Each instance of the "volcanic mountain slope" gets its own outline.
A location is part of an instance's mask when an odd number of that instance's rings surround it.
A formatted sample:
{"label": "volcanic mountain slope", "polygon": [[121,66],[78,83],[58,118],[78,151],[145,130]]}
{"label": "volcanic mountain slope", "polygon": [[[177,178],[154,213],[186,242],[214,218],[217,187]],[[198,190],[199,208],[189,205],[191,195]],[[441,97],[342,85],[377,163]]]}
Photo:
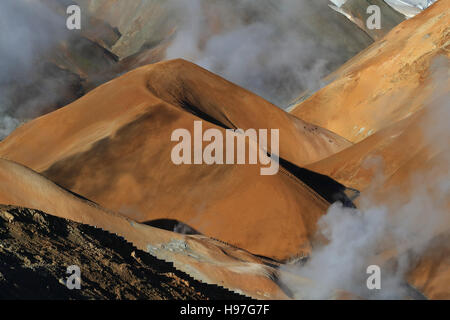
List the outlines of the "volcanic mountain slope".
{"label": "volcanic mountain slope", "polygon": [[[385,35],[394,27],[406,19],[404,16],[396,11],[382,0],[348,0],[340,6],[332,6],[332,8],[341,13],[357,25],[360,29],[365,31],[373,40],[377,40]],[[373,5],[380,7],[381,21],[380,29],[369,29],[367,26],[367,19],[372,15],[367,13],[367,8]]]}
{"label": "volcanic mountain slope", "polygon": [[353,142],[358,142],[385,127],[404,118],[422,108],[424,103],[429,101],[436,85],[429,76],[430,68],[435,58],[441,55],[448,57],[449,32],[448,28],[450,9],[450,1],[443,0],[437,2],[419,15],[402,23],[395,28],[385,37],[368,48],[343,66],[331,77],[334,81],[302,103],[293,108],[291,113],[306,121],[328,129]]}
{"label": "volcanic mountain slope", "polygon": [[396,10],[404,15],[409,18],[413,17],[419,13],[423,10],[427,8],[435,2],[438,0],[386,0],[385,2],[388,4]]}
{"label": "volcanic mountain slope", "polygon": [[[391,243],[388,236],[382,238],[390,249],[383,252],[380,256],[388,256],[391,264],[398,267],[407,255],[408,282],[430,299],[449,298],[450,294],[448,283],[450,267],[447,257],[449,248],[448,236],[450,231],[450,209],[448,184],[450,151],[448,143],[450,137],[448,127],[449,110],[448,63],[448,27],[449,1],[440,1],[424,12],[398,26],[384,39],[377,42],[364,53],[349,62],[344,69],[350,71],[311,98],[294,110],[307,118],[316,112],[314,103],[322,109],[321,118],[325,115],[324,110],[331,110],[334,116],[324,120],[329,128],[335,126],[349,139],[360,142],[328,158],[307,166],[312,170],[328,175],[345,184],[363,191],[357,206],[363,211],[387,210],[390,230],[401,230],[402,236]],[[368,75],[390,66],[396,74],[387,72],[384,79],[379,73],[370,80]],[[402,63],[400,59],[411,59],[415,64],[402,66],[396,69],[392,63]],[[416,52],[425,49],[412,40],[420,42],[434,38],[424,52]],[[352,131],[353,125],[371,130],[369,137],[365,138],[364,130]],[[395,36],[401,37],[397,50],[395,44]],[[376,123],[376,127],[367,126],[367,120]],[[386,60],[386,53],[396,58]],[[422,32],[426,32],[426,36],[417,38]],[[415,29],[419,24],[423,25],[422,29]],[[401,90],[406,91],[405,97],[401,94]],[[388,84],[387,90],[381,86]]]}
{"label": "volcanic mountain slope", "polygon": [[[310,280],[296,276],[285,269],[279,270],[277,262],[254,256],[241,250],[202,236],[185,236],[139,224],[123,218],[71,193],[60,188],[36,173],[15,163],[0,160],[1,181],[0,202],[27,205],[48,210],[52,216],[36,210],[13,207],[0,207],[0,236],[2,240],[0,251],[2,258],[0,265],[0,284],[2,294],[8,297],[31,298],[83,299],[87,298],[130,299],[140,298],[163,299],[173,298],[178,299],[238,299],[243,297],[234,295],[219,287],[202,284],[177,270],[183,271],[204,283],[221,286],[257,299],[287,299],[290,292],[277,286],[277,278],[281,275],[289,278],[291,285],[308,286],[312,284]],[[69,291],[65,288],[66,266],[75,264],[79,265],[82,272],[82,290]],[[433,283],[441,279],[435,274],[419,273],[419,277],[411,276],[412,281],[419,281],[436,290]],[[356,298],[350,293],[345,293],[336,288],[334,293],[329,294],[336,299]],[[421,262],[420,269],[428,268],[429,258]],[[176,270],[164,260],[172,263]]]}
{"label": "volcanic mountain slope", "polygon": [[[450,299],[450,260],[448,254],[450,250],[450,191],[448,187],[449,176],[450,149],[439,151],[433,146],[427,146],[415,154],[409,161],[404,164],[381,186],[374,186],[374,196],[378,205],[387,207],[393,216],[400,210],[407,212],[398,228],[414,223],[415,234],[411,237],[411,241],[405,245],[403,250],[409,256],[410,262],[407,278],[408,282],[423,293],[428,299]],[[425,237],[425,241],[416,241]],[[401,250],[396,254],[400,257]]]}
{"label": "volcanic mountain slope", "polygon": [[[35,210],[8,206],[0,206],[0,299],[150,299],[154,300],[167,299],[187,299],[191,300],[220,299],[243,299],[244,297],[230,292],[214,285],[205,285],[178,271],[169,263],[159,260],[144,252],[136,249],[124,240],[112,234],[92,227],[56,217]],[[69,290],[64,283],[68,277],[66,268],[73,265],[80,266],[81,276],[81,290]]]}
{"label": "volcanic mountain slope", "polygon": [[[446,153],[449,145],[446,141],[449,137],[447,126],[443,121],[448,118],[448,104],[449,98],[448,71],[450,66],[446,52],[446,44],[440,44],[448,41],[448,28],[435,27],[434,37],[439,40],[430,51],[423,54],[429,61],[408,71],[407,76],[400,74],[394,75],[396,81],[391,80],[391,86],[388,92],[395,92],[409,84],[405,80],[420,79],[420,86],[413,92],[414,98],[410,100],[412,106],[419,101],[422,108],[417,111],[412,110],[407,114],[409,106],[403,99],[398,99],[390,93],[381,94],[380,79],[375,77],[366,89],[366,97],[360,92],[359,98],[361,108],[356,111],[356,115],[361,115],[363,108],[370,109],[379,104],[372,103],[363,105],[377,91],[381,99],[386,99],[386,104],[378,111],[373,110],[376,114],[385,113],[381,118],[386,120],[386,124],[379,123],[385,128],[378,131],[372,129],[372,135],[349,148],[328,158],[308,166],[309,169],[328,175],[348,186],[362,190],[373,186],[372,180],[376,177],[376,184],[380,184],[380,178],[392,185],[401,185],[409,174],[424,169],[434,158]],[[442,1],[415,18],[430,22],[424,24],[433,26],[437,21],[448,20],[449,9],[445,10],[436,18],[437,13],[431,14],[439,5],[444,5],[446,1]],[[382,50],[369,61],[361,71],[355,71],[358,79],[365,73],[377,68],[369,63],[370,62],[377,64],[379,56],[383,57],[387,48]],[[332,101],[330,109],[342,109],[346,106],[351,106],[354,99],[353,92],[340,96],[342,107],[336,106]],[[392,105],[398,108],[397,114],[403,114],[403,119],[395,122],[396,117],[389,113]],[[403,45],[402,51],[409,51],[415,54],[416,45],[411,42]],[[347,68],[359,67],[361,57],[350,61]],[[406,28],[403,24],[394,29],[393,34],[400,34]],[[305,110],[309,107],[300,105],[298,111]],[[357,127],[364,126],[365,118],[361,118],[362,125],[358,123]],[[359,139],[366,134],[355,135],[353,139]],[[359,86],[356,80],[348,86]],[[332,83],[329,90],[333,90],[337,83]],[[348,131],[352,125],[341,128]],[[416,34],[416,30],[411,28],[410,32]],[[338,79],[338,83],[344,80]],[[353,121],[359,120],[355,117]]]}
{"label": "volcanic mountain slope", "polygon": [[[282,107],[300,92],[308,87],[319,86],[321,75],[335,70],[346,61],[372,43],[372,39],[349,20],[328,7],[328,0],[320,0],[312,2],[307,0],[271,0],[251,1],[233,0],[229,1],[211,0],[178,1],[174,0],[165,1],[153,0],[129,3],[113,0],[103,0],[95,1],[77,0],[84,12],[106,22],[120,31],[121,37],[111,49],[116,54],[122,59],[132,60],[135,67],[142,61],[153,64],[152,57],[161,57],[166,60],[180,58],[191,61],[250,90]],[[278,61],[276,54],[279,50],[290,52]],[[243,73],[241,65],[253,66],[248,72]],[[315,69],[320,71],[320,77],[313,74]],[[131,66],[128,62],[121,66]],[[313,75],[307,76],[307,72]]]}
{"label": "volcanic mountain slope", "polygon": [[[401,230],[415,230],[410,235],[408,240],[395,250],[391,259],[397,263],[408,256],[408,266],[407,279],[409,283],[430,299],[450,299],[450,260],[448,255],[450,248],[450,191],[448,185],[449,177],[450,149],[435,153],[433,149],[429,146],[418,152],[381,185],[375,184],[371,192],[372,202],[378,206],[387,208],[390,215],[395,217],[400,212],[402,219],[391,227]],[[360,205],[367,207],[367,203]]]}
{"label": "volcanic mountain slope", "polygon": [[308,124],[291,116],[260,98],[188,62],[176,60],[139,68],[94,90],[71,105],[39,118],[22,126],[0,144],[0,155],[34,169],[59,184],[108,208],[122,213],[140,222],[162,219],[177,220],[206,235],[232,244],[256,254],[282,260],[307,254],[310,249],[309,238],[314,232],[316,221],[326,210],[335,193],[340,193],[344,187],[325,177],[319,186],[309,186],[295,176],[305,174],[283,168],[274,176],[260,176],[260,165],[175,165],[171,159],[171,152],[176,143],[169,140],[174,129],[185,128],[193,134],[194,121],[203,119],[203,129],[216,128],[225,136],[224,127],[280,129],[280,157],[290,162],[292,168],[321,159],[351,145],[347,141],[327,131]]}
{"label": "volcanic mountain slope", "polygon": [[[362,191],[372,186],[374,178],[386,181],[399,179],[394,176],[399,176],[402,168],[412,161],[416,162],[414,169],[419,169],[436,156],[446,151],[446,146],[442,143],[436,144],[429,136],[428,132],[437,122],[438,117],[445,119],[447,115],[445,107],[435,107],[431,109],[424,109],[397,123],[391,125],[349,148],[330,157],[310,165],[308,169],[327,175],[348,186]],[[414,172],[412,167],[407,172]]]}
{"label": "volcanic mountain slope", "polygon": [[427,298],[431,299],[450,300],[450,290],[448,285],[450,282],[450,244],[450,231],[439,236],[437,236],[427,249],[425,253],[416,264],[414,268],[408,273],[408,282],[425,294]]}
{"label": "volcanic mountain slope", "polygon": [[150,48],[163,42],[169,39],[177,23],[176,17],[168,2],[156,0],[138,1],[100,0],[95,1],[85,0],[75,0],[87,17],[103,21],[117,30],[120,36],[117,40],[109,46],[109,49],[122,59],[137,54],[146,48]]}
{"label": "volcanic mountain slope", "polygon": [[[349,186],[363,191],[370,186],[377,175],[376,184],[380,184],[380,177],[392,185],[400,185],[405,179],[407,174],[427,167],[427,163],[447,152],[449,134],[445,122],[448,117],[449,86],[448,81],[448,71],[450,67],[447,50],[448,42],[448,28],[441,27],[439,21],[448,21],[449,9],[449,1],[441,1],[423,13],[399,26],[387,38],[375,43],[375,47],[388,41],[394,42],[394,34],[404,38],[406,30],[413,34],[417,34],[416,29],[410,28],[407,24],[421,19],[423,24],[436,31],[428,36],[436,39],[429,52],[422,53],[420,60],[423,64],[407,69],[407,73],[392,74],[389,90],[385,91],[381,86],[386,81],[379,78],[367,79],[367,86],[364,90],[358,82],[369,70],[376,70],[380,59],[385,56],[385,51],[394,50],[393,45],[382,47],[377,55],[372,56],[361,69],[361,62],[374,48],[350,61],[346,68],[354,70],[354,74],[344,79],[338,79],[323,90],[323,96],[318,96],[316,101],[321,101],[344,81],[349,82],[342,85],[362,89],[358,96],[358,110],[354,111],[355,116],[363,116],[359,119],[351,115],[353,121],[358,121],[357,128],[364,126],[365,120],[376,121],[382,129],[378,131],[372,129],[371,135],[360,142],[330,157],[308,166],[309,169],[328,175]],[[334,111],[354,105],[355,98],[353,91],[337,96],[342,105],[338,106],[329,99],[327,108]],[[420,78],[418,90],[408,93],[415,97],[407,101],[401,96],[391,94],[410,85],[409,80],[414,84]],[[410,40],[398,49],[407,52],[416,60],[416,50],[421,47]],[[361,130],[355,136],[350,124],[341,129],[353,133],[352,139],[362,139],[366,134]],[[365,112],[370,109],[374,114],[381,114],[386,123],[381,123],[377,117],[370,120]],[[309,101],[300,106],[292,112],[307,112],[308,108],[314,112],[313,106],[308,106]],[[387,103],[376,110],[372,110],[379,103],[370,99],[375,95]],[[417,105],[417,101],[420,102],[418,112],[408,108]],[[440,7],[444,10],[440,13],[433,11]],[[337,122],[344,124],[344,120],[337,118]],[[401,114],[402,120],[394,121]],[[392,114],[392,106],[398,109]],[[389,60],[383,64],[390,64]],[[364,101],[371,101],[367,105]]]}
{"label": "volcanic mountain slope", "polygon": [[273,299],[288,298],[274,280],[277,264],[268,259],[256,257],[245,251],[201,235],[184,235],[140,224],[113,212],[104,209],[93,203],[59,187],[52,182],[31,170],[13,162],[0,159],[0,203],[36,209],[60,218],[66,219],[98,228],[120,236],[138,249],[149,253],[157,258],[171,263],[179,270],[185,272],[196,279],[205,283],[214,284],[257,299]]}
{"label": "volcanic mountain slope", "polygon": [[300,166],[313,162],[351,146],[349,142],[333,133],[301,121],[276,107],[260,97],[233,84],[191,63],[181,60],[176,60],[156,64],[148,67],[147,84],[148,90],[158,98],[182,109],[186,109],[199,117],[217,124],[222,127],[234,129],[239,128],[244,130],[255,128],[280,129],[280,157]]}
{"label": "volcanic mountain slope", "polygon": [[[232,0],[225,4],[218,0],[194,1],[189,5],[168,1],[151,0],[143,2],[124,3],[118,0],[98,0],[94,2],[87,0],[75,0],[81,7],[83,11],[87,11],[90,16],[106,22],[121,32],[121,38],[110,49],[121,58],[133,55],[145,48],[153,47],[171,39],[174,32],[181,31],[185,24],[196,24],[196,21],[182,21],[189,13],[189,7],[203,11],[194,13],[207,21],[208,30],[203,30],[204,36],[202,42],[217,34],[231,31],[235,27],[234,22],[244,18],[250,22],[259,21],[263,23],[267,22],[265,18],[278,14],[282,10],[292,8],[298,11],[299,19],[295,22],[298,28],[292,31],[302,32],[306,29],[309,34],[308,38],[319,37],[332,46],[334,51],[338,51],[343,57],[332,63],[339,65],[369,45],[371,41],[367,35],[341,16],[336,14],[327,7],[329,0],[320,0],[313,3],[302,1],[301,6],[297,6],[291,1],[284,1],[264,0],[254,3],[237,0]],[[303,15],[302,11],[307,12],[314,11],[313,15]],[[303,27],[309,25],[307,29]]]}
{"label": "volcanic mountain slope", "polygon": [[[8,59],[2,62],[7,65],[0,80],[0,85],[2,110],[8,115],[0,124],[0,138],[6,136],[20,123],[54,110],[75,100],[99,85],[123,73],[143,65],[157,62],[165,59],[167,48],[171,45],[177,30],[181,32],[186,28],[184,5],[170,1],[115,1],[111,0],[93,1],[40,0],[31,2],[23,0],[7,0],[0,3],[2,18],[9,27],[5,29],[5,38],[12,39],[10,44],[4,44],[3,53]],[[333,10],[326,10],[327,17],[322,19],[322,15],[314,15],[323,20],[319,23],[315,20],[303,22],[314,26],[306,36],[310,39],[314,39],[321,35],[326,43],[333,43],[333,51],[338,54],[332,55],[331,69],[335,69],[345,61],[369,45],[372,40],[343,17],[333,16]],[[247,16],[253,20],[279,12],[277,6],[269,1],[263,5],[251,5],[245,10],[238,10],[242,5],[224,5],[219,2],[205,1],[201,5],[207,21],[206,32],[198,44],[200,52],[205,49],[201,44],[218,34],[231,32],[233,27],[226,18],[237,14],[242,21]],[[66,30],[67,7],[75,2],[81,6],[82,20],[82,30]],[[32,64],[20,71],[10,66],[22,66]],[[27,56],[25,63],[16,57]],[[19,30],[20,36],[14,35],[14,30]],[[198,19],[197,14],[187,19]],[[19,25],[18,21],[24,21],[24,25]],[[323,7],[328,9],[324,0]]]}

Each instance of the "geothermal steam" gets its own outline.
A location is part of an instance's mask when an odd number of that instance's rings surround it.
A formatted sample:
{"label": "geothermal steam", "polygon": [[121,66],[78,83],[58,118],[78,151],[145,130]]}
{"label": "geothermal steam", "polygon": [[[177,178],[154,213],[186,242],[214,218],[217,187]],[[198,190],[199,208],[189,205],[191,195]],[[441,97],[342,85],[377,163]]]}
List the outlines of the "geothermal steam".
{"label": "geothermal steam", "polygon": [[58,98],[59,79],[46,77],[45,81],[41,81],[39,87],[34,87],[33,98],[22,103],[22,97],[29,94],[29,90],[19,88],[25,88],[32,82],[30,74],[41,56],[49,48],[62,38],[62,31],[66,23],[37,1],[32,4],[25,0],[1,0],[0,5],[0,60],[0,139],[10,133],[22,120],[34,115],[40,115],[38,108],[52,102]]}
{"label": "geothermal steam", "polygon": [[189,60],[259,95],[281,107],[285,107],[304,90],[314,91],[323,86],[322,78],[350,57],[344,50],[337,50],[336,43],[332,43],[323,36],[323,31],[314,30],[319,27],[311,25],[311,19],[329,18],[328,1],[292,0],[273,1],[269,0],[211,1],[194,0],[190,1],[172,0],[171,4],[175,11],[182,12],[182,23],[171,46],[167,50],[167,59],[182,58]]}

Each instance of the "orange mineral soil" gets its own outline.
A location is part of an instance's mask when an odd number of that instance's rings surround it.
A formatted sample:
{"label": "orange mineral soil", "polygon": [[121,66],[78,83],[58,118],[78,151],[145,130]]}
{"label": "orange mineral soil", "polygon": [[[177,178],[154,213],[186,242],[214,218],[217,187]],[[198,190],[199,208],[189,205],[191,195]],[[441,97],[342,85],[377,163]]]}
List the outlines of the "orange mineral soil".
{"label": "orange mineral soil", "polygon": [[[449,57],[449,44],[450,0],[437,1],[437,2],[419,15],[400,24],[392,30],[383,38],[379,40],[345,64],[328,79],[333,82],[293,108],[290,112],[301,119],[328,129],[353,142],[358,142],[419,110],[430,100],[434,90],[434,85],[430,83],[429,71],[438,56]],[[433,68],[444,68],[438,62]],[[447,76],[443,81],[449,81]]]}
{"label": "orange mineral soil", "polygon": [[[280,264],[309,256],[315,248],[317,222],[326,212],[336,192],[349,191],[344,186],[362,191],[362,200],[355,202],[364,210],[368,198],[378,206],[385,206],[391,215],[410,206],[413,212],[414,201],[419,195],[443,216],[425,249],[412,259],[407,271],[407,282],[426,297],[450,299],[450,263],[449,259],[450,207],[446,178],[449,174],[448,92],[450,0],[440,0],[420,14],[401,23],[367,49],[349,61],[329,78],[330,83],[287,113],[258,96],[187,61],[174,60],[143,66],[102,85],[65,107],[24,124],[0,143],[0,203],[27,207],[97,227],[118,234],[137,247],[174,264],[176,268],[203,282],[219,285],[254,298],[284,299],[289,295],[273,280],[286,271],[276,269]],[[279,129],[279,151],[270,144],[267,151],[280,157],[280,169],[275,175],[260,175],[260,165],[244,164],[211,165],[173,164],[171,157],[172,148],[178,143],[170,140],[175,129],[186,129],[194,136],[194,121],[202,121],[203,131],[217,129],[225,136],[225,129]],[[397,245],[386,240],[377,258],[387,265],[395,265],[398,256],[416,250],[414,241]],[[163,220],[177,221],[195,230],[200,234],[185,235],[149,226]],[[121,60],[125,69],[153,59],[157,53],[140,52],[131,60]],[[292,284],[300,286],[309,282],[293,274],[285,274]],[[118,1],[101,1],[110,16],[102,17],[107,21],[117,18],[108,8]],[[335,289],[337,298],[359,298],[351,293]],[[424,211],[419,220],[425,224],[432,213]],[[115,49],[120,52],[126,47],[126,36]],[[246,141],[246,148],[255,148],[256,142],[250,139]]]}
{"label": "orange mineral soil", "polygon": [[[449,146],[450,132],[448,128],[450,85],[448,81],[449,59],[449,43],[450,1],[442,0],[415,17],[400,24],[385,37],[351,60],[333,75],[334,81],[292,110],[292,114],[333,131],[352,141],[355,145],[306,167],[311,170],[327,175],[348,186],[360,190],[364,197],[355,203],[363,209],[369,206],[386,207],[391,217],[396,217],[399,211],[404,213],[409,211],[418,231],[429,227],[436,218],[438,222],[424,248],[418,251],[419,243],[386,244],[392,249],[383,253],[391,263],[407,251],[411,256],[408,278],[410,284],[431,299],[449,299],[450,262],[448,258],[450,227],[450,206],[448,188],[450,150]],[[392,228],[400,228],[408,223],[409,215]],[[412,217],[417,210],[422,210],[418,216]]]}
{"label": "orange mineral soil", "polygon": [[200,281],[221,286],[238,293],[258,299],[287,299],[286,295],[273,280],[272,276],[275,272],[274,266],[267,260],[254,256],[248,252],[200,235],[184,235],[140,224],[109,210],[105,209],[94,203],[60,187],[37,173],[16,163],[0,159],[0,202],[23,207],[37,209],[59,217],[100,228],[122,237],[139,249],[146,251],[160,259],[170,262],[179,270],[185,272]]}
{"label": "orange mineral soil", "polygon": [[216,128],[225,135],[225,128],[280,129],[280,157],[300,166],[322,159],[351,145],[344,139],[328,131],[309,124],[292,116],[257,96],[191,63],[180,59],[139,68],[99,87],[66,107],[36,119],[20,127],[0,144],[0,155],[37,171],[56,183],[101,205],[141,222],[163,219],[177,220],[210,237],[216,238],[256,254],[282,260],[308,254],[310,250],[309,238],[314,233],[316,220],[326,212],[329,203],[309,187],[282,168],[275,176],[260,176],[260,165],[175,165],[171,159],[171,150],[178,143],[170,141],[172,132],[179,128],[189,129],[193,137],[194,121],[203,120],[203,129]]}

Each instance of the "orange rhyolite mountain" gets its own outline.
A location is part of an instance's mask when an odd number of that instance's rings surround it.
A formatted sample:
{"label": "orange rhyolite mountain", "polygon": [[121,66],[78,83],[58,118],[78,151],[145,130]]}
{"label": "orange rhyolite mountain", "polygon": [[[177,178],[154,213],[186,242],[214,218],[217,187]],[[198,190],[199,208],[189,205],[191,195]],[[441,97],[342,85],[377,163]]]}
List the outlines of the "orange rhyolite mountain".
{"label": "orange rhyolite mountain", "polygon": [[448,27],[450,20],[450,1],[442,0],[437,2],[419,15],[402,23],[389,32],[384,38],[378,41],[349,61],[330,77],[333,82],[293,108],[291,113],[306,121],[328,129],[353,142],[359,142],[379,130],[407,117],[423,107],[433,93],[433,89],[427,80],[430,66],[437,56],[449,56],[449,34]]}
{"label": "orange rhyolite mountain", "polygon": [[[445,151],[444,143],[434,143],[428,137],[428,132],[433,125],[433,120],[439,116],[445,116],[444,108],[431,107],[422,110],[378,132],[349,148],[330,157],[307,166],[312,170],[332,177],[347,186],[363,191],[381,180],[385,180],[391,185],[400,186],[407,178],[408,174],[420,170],[434,157]],[[376,176],[379,181],[372,181]]]}
{"label": "orange rhyolite mountain", "polygon": [[67,191],[35,172],[16,163],[0,159],[0,203],[7,203],[13,205],[37,209],[56,216],[97,227],[120,236],[140,249],[150,253],[160,259],[173,263],[176,268],[187,273],[198,280],[206,283],[219,285],[239,293],[258,299],[283,299],[288,298],[270,277],[276,272],[272,264],[266,264],[265,260],[254,256],[247,252],[227,245],[200,235],[183,235],[137,223]]}
{"label": "orange rhyolite mountain", "polygon": [[[360,207],[375,205],[386,208],[391,216],[395,216],[400,208],[414,214],[418,209],[414,208],[416,202],[434,211],[427,213],[425,208],[414,220],[418,228],[430,229],[430,240],[426,243],[391,243],[392,248],[382,253],[393,261],[406,252],[412,252],[407,281],[428,298],[435,299],[450,298],[448,282],[450,278],[449,242],[450,228],[450,206],[447,183],[450,157],[448,121],[449,109],[448,57],[450,1],[443,0],[438,2],[422,13],[394,28],[386,37],[346,64],[336,75],[337,79],[293,110],[293,114],[330,129],[357,143],[350,147],[327,158],[306,167],[311,170],[327,175],[348,186],[362,191],[365,196]],[[404,221],[392,228],[402,228],[412,222]],[[417,249],[424,246],[422,254],[418,256]]]}
{"label": "orange rhyolite mountain", "polygon": [[175,129],[186,128],[193,134],[194,121],[204,118],[203,129],[216,128],[224,132],[224,127],[235,128],[280,129],[280,157],[299,166],[322,159],[349,146],[349,142],[328,131],[308,124],[290,115],[259,97],[191,63],[179,59],[139,68],[94,90],[71,105],[36,119],[20,127],[0,144],[0,156],[22,164],[39,172],[58,184],[106,207],[141,222],[162,219],[172,219],[185,223],[201,233],[224,241],[257,254],[279,259],[285,259],[306,254],[310,251],[309,239],[314,232],[317,219],[326,212],[329,202],[283,168],[274,176],[260,176],[260,165],[175,165],[171,160],[171,152],[176,143],[171,141],[171,134]]}
{"label": "orange rhyolite mountain", "polygon": [[[323,194],[333,181],[325,180],[314,187],[299,173],[302,167],[327,175],[346,185],[373,193],[378,205],[387,207],[392,213],[414,196],[417,185],[412,184],[417,173],[422,178],[420,188],[432,195],[426,200],[446,202],[436,191],[442,184],[433,185],[438,177],[448,173],[449,147],[444,138],[431,130],[448,114],[445,99],[447,85],[433,79],[433,62],[448,56],[449,0],[442,0],[414,18],[402,23],[367,50],[350,61],[335,74],[336,80],[294,109],[290,115],[257,96],[189,62],[177,60],[141,67],[99,87],[72,104],[21,126],[0,144],[0,156],[32,168],[43,176],[7,160],[0,160],[0,202],[30,207],[114,232],[159,258],[174,262],[175,266],[202,281],[220,284],[254,297],[284,298],[284,294],[270,278],[275,272],[266,259],[251,255],[256,254],[282,260],[309,254],[317,220],[325,213],[331,199]],[[176,143],[169,140],[174,129],[184,128],[192,132],[195,120],[203,120],[203,130],[233,128],[280,129],[280,173],[262,177],[257,165],[174,165],[171,160],[171,150]],[[422,257],[409,267],[408,282],[429,298],[449,298],[448,285],[449,274],[448,243],[450,224],[444,219]],[[200,235],[188,236],[157,229],[133,221],[152,222],[161,219],[179,220],[201,233],[244,249],[238,249]],[[413,249],[415,243],[402,243],[402,248],[388,243],[380,258],[394,264],[398,256]],[[380,158],[384,166],[378,182],[375,170],[365,166]],[[49,180],[98,203],[112,212],[72,195]],[[304,281],[291,274],[292,281]],[[425,214],[420,217],[424,222],[430,217]],[[308,124],[305,120],[328,129]]]}
{"label": "orange rhyolite mountain", "polygon": [[[412,172],[422,170],[433,157],[446,151],[447,143],[438,141],[445,139],[439,129],[446,135],[445,125],[439,122],[448,117],[447,111],[450,86],[448,82],[449,55],[448,48],[450,38],[447,26],[450,15],[450,1],[440,1],[423,12],[398,26],[385,38],[380,40],[365,52],[350,61],[337,73],[342,76],[292,111],[316,123],[310,116],[324,108],[330,109],[334,116],[329,117],[324,113],[315,116],[326,127],[332,127],[351,140],[362,141],[338,153],[308,166],[312,170],[327,175],[348,186],[361,190],[368,188],[376,174],[391,185],[400,186]],[[352,131],[356,127],[364,127],[364,134]],[[385,72],[384,76],[370,75],[374,72]],[[366,125],[367,121],[377,123],[375,127]],[[336,91],[341,84],[348,89]],[[341,112],[349,117],[340,116]],[[419,37],[424,32],[425,36]]]}

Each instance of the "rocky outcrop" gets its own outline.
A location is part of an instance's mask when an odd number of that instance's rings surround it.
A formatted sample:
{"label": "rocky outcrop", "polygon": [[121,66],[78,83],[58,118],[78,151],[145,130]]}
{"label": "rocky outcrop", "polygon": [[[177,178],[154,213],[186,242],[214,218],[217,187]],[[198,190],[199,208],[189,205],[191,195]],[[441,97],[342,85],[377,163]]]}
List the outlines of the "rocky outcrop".
{"label": "rocky outcrop", "polygon": [[[140,299],[162,300],[173,299],[203,300],[212,299],[244,299],[246,298],[219,287],[198,282],[189,276],[175,269],[172,264],[158,259],[136,248],[118,236],[96,228],[46,214],[40,211],[12,206],[0,206],[0,299],[108,299],[112,300],[121,299],[129,300]],[[74,265],[80,268],[80,289],[69,289],[66,284],[72,274],[67,272],[67,268]]]}

